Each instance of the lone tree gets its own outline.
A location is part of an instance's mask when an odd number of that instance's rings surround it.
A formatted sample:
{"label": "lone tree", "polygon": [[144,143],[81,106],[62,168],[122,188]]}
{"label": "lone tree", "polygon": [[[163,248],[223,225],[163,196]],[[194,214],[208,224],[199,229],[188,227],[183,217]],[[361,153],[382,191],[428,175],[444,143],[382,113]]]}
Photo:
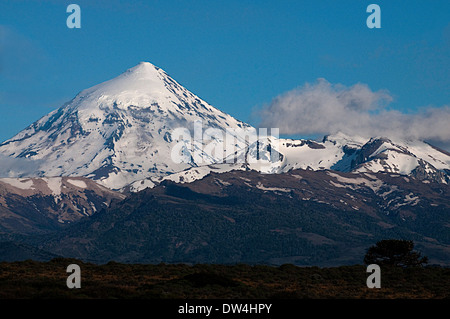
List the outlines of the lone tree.
{"label": "lone tree", "polygon": [[403,267],[409,267],[422,266],[428,262],[428,259],[425,255],[423,258],[419,252],[413,251],[414,245],[413,241],[407,240],[400,240],[390,239],[388,240],[382,240],[376,243],[376,245],[369,248],[364,258],[364,263],[368,265],[370,264],[398,266]]}

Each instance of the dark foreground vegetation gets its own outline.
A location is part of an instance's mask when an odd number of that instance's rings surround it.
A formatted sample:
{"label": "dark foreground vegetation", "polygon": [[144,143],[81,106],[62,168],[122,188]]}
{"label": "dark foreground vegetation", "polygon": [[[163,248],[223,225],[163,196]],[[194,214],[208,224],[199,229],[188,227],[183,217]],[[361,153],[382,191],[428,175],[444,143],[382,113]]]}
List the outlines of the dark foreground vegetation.
{"label": "dark foreground vegetation", "polygon": [[[195,265],[177,264],[121,264],[113,262],[101,265],[86,263],[72,259],[57,258],[47,262],[25,261],[0,263],[0,299],[35,298],[41,299],[52,298],[82,298],[95,299],[99,298],[142,299],[177,299],[181,298],[196,299],[212,298],[217,299],[276,299],[313,298],[390,299],[394,298],[409,299],[437,299],[450,297],[450,268],[432,267],[418,267],[406,268],[387,266],[381,268],[381,289],[369,289],[366,285],[366,279],[370,274],[366,272],[366,267],[361,265],[328,268],[310,267],[299,267],[288,264],[277,267],[257,265],[253,266],[243,264],[233,265],[221,265],[199,264]],[[69,289],[66,285],[66,280],[70,273],[65,272],[69,264],[78,264],[81,269],[81,289]]]}

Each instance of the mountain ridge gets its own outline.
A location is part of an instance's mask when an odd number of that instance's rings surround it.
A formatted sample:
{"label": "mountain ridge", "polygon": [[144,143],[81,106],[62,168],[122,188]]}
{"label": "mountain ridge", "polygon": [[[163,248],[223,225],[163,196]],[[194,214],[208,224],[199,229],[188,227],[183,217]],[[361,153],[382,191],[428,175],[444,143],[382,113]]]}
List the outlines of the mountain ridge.
{"label": "mountain ridge", "polygon": [[382,137],[365,138],[338,133],[326,136],[320,141],[281,138],[271,130],[261,128],[257,129],[213,107],[183,87],[160,68],[148,62],[142,62],[114,78],[81,91],[72,100],[46,115],[10,139],[0,144],[0,155],[15,159],[27,159],[34,168],[22,173],[18,168],[3,172],[4,177],[80,176],[90,178],[111,189],[138,191],[146,187],[152,187],[165,179],[191,181],[207,176],[210,165],[214,167],[211,171],[256,170],[265,173],[282,173],[293,169],[332,170],[347,172],[376,172],[383,171],[446,183],[450,182],[450,154],[422,141],[412,141]]}

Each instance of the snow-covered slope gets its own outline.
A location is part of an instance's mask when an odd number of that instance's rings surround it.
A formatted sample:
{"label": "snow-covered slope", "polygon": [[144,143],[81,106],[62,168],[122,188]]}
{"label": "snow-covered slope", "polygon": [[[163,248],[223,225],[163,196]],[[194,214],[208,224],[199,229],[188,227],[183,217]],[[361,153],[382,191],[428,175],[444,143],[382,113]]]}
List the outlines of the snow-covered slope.
{"label": "snow-covered slope", "polygon": [[148,187],[152,188],[164,180],[169,180],[179,183],[189,183],[203,178],[211,173],[222,173],[232,171],[246,171],[253,170],[267,174],[274,174],[287,172],[297,169],[314,170],[330,170],[359,173],[364,172],[386,172],[398,175],[407,175],[420,180],[437,182],[446,184],[450,182],[450,155],[424,142],[418,141],[398,140],[394,142],[386,138],[376,138],[366,139],[359,137],[350,137],[341,133],[325,137],[322,142],[307,140],[280,139],[271,136],[259,139],[230,157],[225,158],[227,162],[231,160],[235,164],[220,163],[208,166],[189,168],[183,171],[167,176],[136,181],[127,189],[131,191],[138,191]]}
{"label": "snow-covered slope", "polygon": [[[272,151],[272,155],[265,155],[267,166],[272,165],[270,170],[264,171],[249,163],[249,168],[269,173],[277,173],[286,172],[293,169],[332,170],[347,172],[390,172],[405,175],[412,175],[420,179],[432,179],[437,182],[445,183],[449,181],[450,163],[450,154],[424,142],[415,140],[390,139],[383,137],[366,139],[356,136],[352,137],[340,133],[331,136],[327,136],[320,142],[309,140],[278,139],[271,137],[259,141],[260,149]],[[247,158],[255,157],[253,150],[256,142],[241,152],[246,152]],[[269,158],[276,158],[270,162]]]}
{"label": "snow-covered slope", "polygon": [[[114,189],[119,189],[132,182],[150,176],[162,176],[200,165],[212,164],[223,158],[224,154],[213,154],[203,151],[206,142],[214,144],[221,142],[212,138],[208,141],[197,139],[189,146],[189,140],[183,137],[172,136],[178,127],[182,128],[181,133],[192,133],[194,128],[194,123],[201,123],[203,130],[210,128],[220,130],[246,128],[250,126],[218,110],[196,96],[177,83],[161,69],[147,62],[143,62],[113,79],[80,92],[72,101],[45,116],[9,140],[0,145],[0,154],[11,157],[27,158],[38,162],[40,167],[33,172],[37,176],[84,176],[101,181],[104,185]],[[235,144],[237,149],[245,147],[247,143],[238,139]],[[175,154],[176,145],[180,151]]]}
{"label": "snow-covered slope", "polygon": [[419,179],[427,179],[442,183],[446,183],[450,181],[449,176],[450,160],[450,156],[443,151],[436,148],[424,142],[383,138],[372,138],[359,150],[355,153],[351,168],[352,171],[361,172],[389,172],[404,175],[410,175]]}
{"label": "snow-covered slope", "polygon": [[[113,79],[80,92],[73,100],[42,118],[9,140],[0,145],[0,155],[28,162],[6,170],[3,166],[3,177],[84,176],[97,181],[110,188],[135,191],[155,185],[166,179],[178,182],[191,182],[214,172],[224,172],[232,170],[252,170],[270,174],[286,172],[293,169],[332,170],[347,172],[377,172],[381,171],[407,175],[420,179],[427,179],[443,183],[449,183],[450,165],[450,155],[424,142],[393,139],[382,137],[368,139],[356,136],[347,136],[341,133],[325,137],[322,141],[281,139],[276,136],[265,136],[252,127],[213,107],[180,85],[161,69],[147,62],[142,62]],[[26,168],[22,173],[20,167]]]}

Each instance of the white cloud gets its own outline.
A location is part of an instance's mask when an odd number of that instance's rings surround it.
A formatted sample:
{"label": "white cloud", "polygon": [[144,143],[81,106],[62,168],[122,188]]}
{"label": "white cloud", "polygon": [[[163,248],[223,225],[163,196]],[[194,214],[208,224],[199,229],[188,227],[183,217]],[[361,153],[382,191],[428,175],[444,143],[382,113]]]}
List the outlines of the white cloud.
{"label": "white cloud", "polygon": [[280,134],[293,135],[319,135],[333,134],[339,132],[366,137],[382,136],[411,138],[438,142],[444,145],[450,143],[450,106],[423,108],[414,113],[406,113],[386,108],[393,99],[387,91],[372,91],[366,84],[356,84],[350,87],[338,84],[332,84],[324,79],[319,79],[313,84],[307,84],[300,88],[292,90],[277,97],[267,106],[257,111],[257,115],[261,118],[260,127],[280,127]]}

